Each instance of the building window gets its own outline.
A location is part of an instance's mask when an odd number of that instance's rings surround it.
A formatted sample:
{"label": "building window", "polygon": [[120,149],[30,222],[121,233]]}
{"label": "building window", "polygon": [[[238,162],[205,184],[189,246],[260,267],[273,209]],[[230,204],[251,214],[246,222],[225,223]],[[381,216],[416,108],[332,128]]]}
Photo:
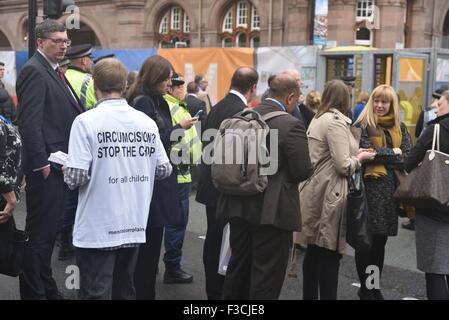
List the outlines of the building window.
{"label": "building window", "polygon": [[357,3],[356,12],[356,16],[357,20],[363,20],[371,17],[373,13],[373,6],[375,5],[374,0],[358,0]]}
{"label": "building window", "polygon": [[164,48],[186,47],[190,47],[190,21],[189,17],[182,7],[178,6],[173,6],[166,9],[161,16],[159,24],[159,32],[157,36],[158,40],[159,47]]}
{"label": "building window", "polygon": [[357,45],[368,46],[372,46],[372,31],[367,28],[358,28],[356,32],[356,37],[355,44]]}
{"label": "building window", "polygon": [[251,40],[251,47],[254,48],[258,48],[260,45],[260,37],[253,37]]}
{"label": "building window", "polygon": [[240,27],[247,27],[248,15],[247,2],[243,1],[239,1],[237,5],[237,26]]}
{"label": "building window", "polygon": [[164,16],[161,21],[160,25],[159,32],[163,34],[167,34],[168,32],[168,16]]}
{"label": "building window", "polygon": [[220,36],[222,47],[252,47],[259,46],[260,42],[260,17],[255,6],[253,5],[251,1],[239,1],[231,4],[225,12],[223,17],[222,28]]}
{"label": "building window", "polygon": [[222,47],[224,48],[228,48],[233,46],[232,43],[232,39],[230,38],[224,38],[222,41]]}
{"label": "building window", "polygon": [[260,17],[257,12],[256,8],[253,5],[252,16],[252,30],[260,30]]}
{"label": "building window", "polygon": [[171,11],[171,29],[176,30],[180,30],[180,11],[181,11],[179,7],[173,7]]}
{"label": "building window", "polygon": [[190,31],[190,20],[186,13],[184,13],[184,31],[185,33],[189,33]]}
{"label": "building window", "polygon": [[226,32],[232,32],[232,25],[233,27],[232,18],[232,10],[229,10],[226,15],[223,24],[223,31]]}

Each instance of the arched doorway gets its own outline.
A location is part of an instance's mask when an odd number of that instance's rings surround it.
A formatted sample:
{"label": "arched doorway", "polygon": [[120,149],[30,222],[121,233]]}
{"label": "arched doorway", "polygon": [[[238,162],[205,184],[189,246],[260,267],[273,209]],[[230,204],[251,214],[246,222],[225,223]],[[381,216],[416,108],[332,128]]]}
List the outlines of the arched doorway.
{"label": "arched doorway", "polygon": [[8,39],[5,34],[1,31],[0,32],[0,50],[12,50],[12,47]]}
{"label": "arched doorway", "polygon": [[449,10],[446,15],[445,21],[443,27],[442,48],[446,48],[449,49]]}
{"label": "arched doorway", "polygon": [[71,40],[72,42],[72,46],[74,45],[85,44],[91,44],[97,49],[101,49],[101,44],[97,36],[93,30],[86,24],[82,22],[81,21],[80,28],[81,29],[76,29],[68,30],[68,36]]}

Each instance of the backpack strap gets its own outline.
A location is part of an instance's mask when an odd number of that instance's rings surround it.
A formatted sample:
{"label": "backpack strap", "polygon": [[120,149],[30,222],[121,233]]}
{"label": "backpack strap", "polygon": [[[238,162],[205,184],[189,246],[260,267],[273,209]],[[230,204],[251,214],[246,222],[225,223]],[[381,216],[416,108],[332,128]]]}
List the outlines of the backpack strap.
{"label": "backpack strap", "polygon": [[272,119],[277,117],[280,116],[284,115],[288,115],[289,114],[283,111],[272,111],[274,112],[270,112],[262,116],[262,118],[265,122]]}

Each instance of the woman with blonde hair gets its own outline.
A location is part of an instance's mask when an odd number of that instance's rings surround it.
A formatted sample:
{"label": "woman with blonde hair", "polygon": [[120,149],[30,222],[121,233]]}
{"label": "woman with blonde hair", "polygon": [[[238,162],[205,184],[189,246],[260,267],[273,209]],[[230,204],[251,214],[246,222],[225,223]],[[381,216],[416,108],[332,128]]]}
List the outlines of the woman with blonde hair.
{"label": "woman with blonde hair", "polygon": [[337,300],[337,295],[339,262],[345,250],[346,243],[345,222],[346,201],[348,190],[347,177],[361,168],[361,163],[373,159],[375,154],[359,149],[358,142],[351,132],[352,119],[348,118],[350,96],[346,85],[340,80],[332,80],[327,84],[323,94],[321,104],[308,130],[309,146],[309,153],[314,169],[314,174],[304,185],[300,193],[300,200],[302,220],[302,233],[306,238],[308,246],[303,265],[303,300]]}
{"label": "woman with blonde hair", "polygon": [[358,293],[361,300],[384,300],[380,289],[368,290],[366,286],[367,275],[366,270],[368,266],[377,266],[381,275],[383,268],[386,242],[389,236],[396,236],[398,232],[398,223],[397,204],[393,197],[397,183],[394,170],[404,170],[404,158],[411,148],[411,141],[409,133],[406,127],[400,120],[400,112],[397,94],[391,86],[381,85],[373,91],[364,109],[354,125],[363,129],[360,144],[360,148],[375,149],[376,155],[372,162],[364,166],[364,180],[369,212],[371,230],[373,237],[373,243],[371,248],[364,251],[356,250],[355,255],[357,270],[361,284],[361,288]]}
{"label": "woman with blonde hair", "polygon": [[315,113],[316,113],[320,105],[321,101],[321,96],[319,91],[313,90],[307,94],[304,104],[306,106],[310,109]]}

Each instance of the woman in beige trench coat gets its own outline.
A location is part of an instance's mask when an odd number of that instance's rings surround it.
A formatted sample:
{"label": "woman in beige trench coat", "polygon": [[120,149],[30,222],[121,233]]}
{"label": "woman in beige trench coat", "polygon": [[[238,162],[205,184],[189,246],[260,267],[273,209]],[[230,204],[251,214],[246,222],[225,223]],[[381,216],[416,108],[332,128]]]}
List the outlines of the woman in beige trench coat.
{"label": "woman in beige trench coat", "polygon": [[345,249],[346,225],[346,199],[348,191],[347,176],[360,169],[362,162],[372,160],[376,154],[358,148],[359,144],[357,140],[351,132],[351,119],[347,117],[350,108],[349,99],[349,92],[345,84],[339,80],[333,80],[328,83],[323,93],[322,100],[316,116],[311,123],[308,132],[310,158],[314,167],[314,174],[303,187],[300,193],[300,199],[302,219],[302,231],[306,237],[308,246],[303,265],[303,299],[308,300],[336,300],[337,294],[339,262]]}

